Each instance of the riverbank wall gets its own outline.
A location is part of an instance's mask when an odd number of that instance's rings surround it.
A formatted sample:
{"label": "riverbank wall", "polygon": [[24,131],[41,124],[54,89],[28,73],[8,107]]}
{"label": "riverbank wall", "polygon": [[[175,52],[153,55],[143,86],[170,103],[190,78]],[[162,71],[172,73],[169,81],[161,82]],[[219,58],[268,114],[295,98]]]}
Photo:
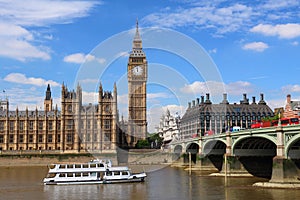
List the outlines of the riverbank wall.
{"label": "riverbank wall", "polygon": [[50,164],[57,163],[72,163],[87,162],[93,159],[110,159],[114,164],[119,165],[145,165],[168,164],[172,162],[172,155],[168,153],[157,150],[132,150],[122,151],[124,150],[116,152],[84,152],[80,153],[76,152],[23,152],[4,153],[0,154],[0,166],[46,166]]}

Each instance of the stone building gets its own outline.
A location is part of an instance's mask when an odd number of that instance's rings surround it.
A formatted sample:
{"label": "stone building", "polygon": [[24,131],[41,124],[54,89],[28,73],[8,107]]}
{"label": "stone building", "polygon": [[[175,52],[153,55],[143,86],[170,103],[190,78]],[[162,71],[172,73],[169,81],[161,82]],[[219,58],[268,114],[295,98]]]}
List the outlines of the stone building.
{"label": "stone building", "polygon": [[300,115],[300,101],[293,101],[291,100],[291,96],[292,95],[288,94],[286,99],[286,103],[283,114],[283,117],[290,118],[299,117]]}
{"label": "stone building", "polygon": [[224,132],[228,130],[234,126],[238,126],[242,129],[247,129],[251,127],[251,123],[255,121],[260,120],[264,117],[271,117],[275,114],[273,112],[264,100],[264,95],[260,93],[260,99],[258,103],[256,103],[255,97],[252,97],[252,102],[250,103],[248,98],[246,94],[243,94],[243,99],[238,103],[229,104],[227,98],[227,94],[223,94],[223,99],[221,103],[217,104],[212,104],[210,99],[209,94],[206,94],[206,100],[202,95],[201,100],[198,98],[188,103],[188,107],[185,113],[182,117],[180,126],[181,134],[184,139],[192,137],[196,135],[214,134],[218,134]]}
{"label": "stone building", "polygon": [[159,125],[157,128],[157,132],[162,139],[163,137],[163,142],[162,147],[165,148],[167,147],[169,143],[173,141],[180,140],[180,116],[178,115],[175,116],[171,115],[169,110],[167,109],[166,113],[163,115],[161,117]]}
{"label": "stone building", "polygon": [[120,132],[118,126],[117,101],[117,89],[115,84],[113,92],[104,91],[100,83],[98,94],[98,104],[94,105],[90,104],[86,105],[82,105],[82,90],[79,84],[75,91],[69,91],[67,87],[63,84],[61,90],[61,111],[58,110],[57,106],[53,109],[50,85],[47,88],[44,103],[44,110],[28,110],[20,111],[17,109],[14,111],[9,110],[9,104],[8,99],[1,101],[0,116],[0,151],[8,150],[12,151],[19,150],[46,150],[71,151],[75,152],[84,151],[114,151],[117,145],[120,145],[119,136]]}

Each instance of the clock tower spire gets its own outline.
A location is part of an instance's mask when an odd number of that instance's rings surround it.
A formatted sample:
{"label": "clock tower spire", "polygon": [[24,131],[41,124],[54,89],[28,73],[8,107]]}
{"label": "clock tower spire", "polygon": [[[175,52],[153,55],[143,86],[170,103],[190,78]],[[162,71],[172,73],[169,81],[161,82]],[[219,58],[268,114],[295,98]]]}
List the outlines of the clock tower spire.
{"label": "clock tower spire", "polygon": [[127,67],[128,89],[128,119],[127,142],[130,147],[134,147],[138,140],[146,138],[147,132],[147,126],[146,103],[146,94],[147,72],[147,61],[146,56],[142,48],[142,40],[139,32],[138,21],[136,21],[136,28],[135,35],[133,39],[133,43],[132,50],[130,54]]}

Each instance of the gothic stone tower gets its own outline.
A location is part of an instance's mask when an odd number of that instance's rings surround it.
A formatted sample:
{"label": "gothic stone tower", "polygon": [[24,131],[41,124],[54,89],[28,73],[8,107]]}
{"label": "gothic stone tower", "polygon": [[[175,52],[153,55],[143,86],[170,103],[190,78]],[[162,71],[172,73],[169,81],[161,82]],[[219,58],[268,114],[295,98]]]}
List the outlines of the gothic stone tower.
{"label": "gothic stone tower", "polygon": [[128,65],[127,69],[128,83],[128,105],[129,113],[128,122],[127,141],[129,146],[133,147],[139,139],[146,139],[147,130],[146,107],[146,93],[147,71],[147,63],[146,56],[142,48],[142,41],[139,32],[138,25],[138,21],[136,24],[136,32],[133,41],[133,47],[129,57]]}
{"label": "gothic stone tower", "polygon": [[60,141],[58,146],[59,146],[61,150],[75,150],[79,151],[79,145],[80,121],[82,102],[82,90],[79,84],[77,87],[76,92],[74,90],[72,91],[68,91],[68,90],[63,83],[62,87],[61,96],[61,131],[60,138],[57,140]]}
{"label": "gothic stone tower", "polygon": [[98,125],[96,126],[101,128],[98,131],[98,135],[100,135],[101,146],[101,150],[115,150],[118,144],[117,143],[118,138],[117,137],[117,123],[118,119],[117,114],[117,90],[116,83],[114,84],[114,88],[113,93],[108,91],[103,91],[102,85],[101,82],[99,87],[98,106],[98,110],[97,119]]}
{"label": "gothic stone tower", "polygon": [[46,92],[46,95],[44,101],[44,110],[48,112],[51,111],[52,111],[53,107],[52,106],[53,102],[52,100],[51,93],[50,84],[48,84]]}

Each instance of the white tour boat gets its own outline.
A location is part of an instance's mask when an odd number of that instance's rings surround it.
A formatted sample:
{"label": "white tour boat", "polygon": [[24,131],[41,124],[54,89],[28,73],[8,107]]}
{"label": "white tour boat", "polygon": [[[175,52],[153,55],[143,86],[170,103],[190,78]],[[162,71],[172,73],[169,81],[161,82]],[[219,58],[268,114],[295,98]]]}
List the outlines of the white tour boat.
{"label": "white tour boat", "polygon": [[127,166],[120,166],[112,167],[112,164],[110,160],[93,160],[93,161],[86,163],[62,164],[54,164],[50,165],[47,177],[43,181],[44,185],[59,185],[82,184],[96,184],[111,183],[134,182],[144,181],[145,177],[147,176],[145,172],[140,173],[136,174],[132,174],[130,170]]}

